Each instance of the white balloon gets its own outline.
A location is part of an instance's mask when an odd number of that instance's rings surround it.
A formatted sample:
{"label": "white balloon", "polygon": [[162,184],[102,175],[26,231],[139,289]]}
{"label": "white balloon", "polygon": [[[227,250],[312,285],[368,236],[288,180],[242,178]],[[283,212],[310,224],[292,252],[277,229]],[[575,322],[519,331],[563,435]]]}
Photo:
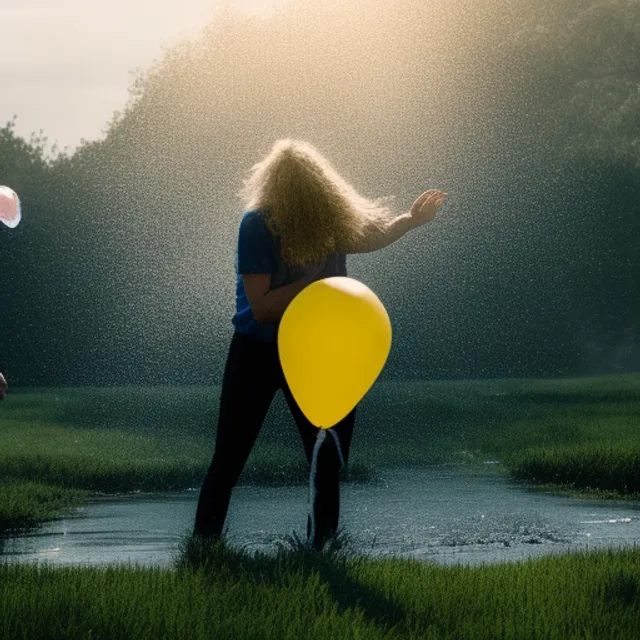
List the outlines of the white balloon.
{"label": "white balloon", "polygon": [[19,198],[15,192],[11,188],[4,186],[0,186],[0,221],[10,228],[15,228],[21,220],[21,210]]}

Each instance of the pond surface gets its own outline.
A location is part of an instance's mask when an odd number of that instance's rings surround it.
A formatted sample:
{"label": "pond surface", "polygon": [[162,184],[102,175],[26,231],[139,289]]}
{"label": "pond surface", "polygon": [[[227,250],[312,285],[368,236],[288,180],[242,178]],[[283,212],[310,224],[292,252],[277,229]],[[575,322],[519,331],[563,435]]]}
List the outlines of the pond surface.
{"label": "pond surface", "polygon": [[[498,474],[455,467],[441,467],[424,469],[384,469],[381,480],[367,485],[342,485],[342,524],[351,536],[358,551],[367,555],[408,557],[445,564],[470,564],[506,562],[576,550],[634,546],[640,539],[640,502],[590,500],[554,496],[513,484]],[[23,536],[5,539],[3,560],[23,562],[44,561],[58,565],[97,565],[132,562],[143,565],[170,566],[179,549],[180,540],[191,532],[199,490],[180,493],[122,496],[96,500],[78,509],[72,516],[43,525],[40,529]],[[308,490],[304,487],[247,487],[235,488],[227,521],[229,543],[250,550],[274,551],[278,542],[295,531],[301,538],[306,530]]]}

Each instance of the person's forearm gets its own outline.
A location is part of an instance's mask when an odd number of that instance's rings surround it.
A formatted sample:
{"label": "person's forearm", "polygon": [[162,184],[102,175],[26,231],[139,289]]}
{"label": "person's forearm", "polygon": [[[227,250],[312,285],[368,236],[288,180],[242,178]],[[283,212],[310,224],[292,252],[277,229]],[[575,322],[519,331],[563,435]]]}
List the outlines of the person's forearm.
{"label": "person's forearm", "polygon": [[378,231],[368,236],[363,242],[360,252],[371,252],[388,246],[396,241],[404,235],[410,230],[414,228],[415,224],[409,212],[396,217],[388,222],[384,230]]}
{"label": "person's forearm", "polygon": [[382,244],[381,247],[388,246],[396,241],[410,230],[414,228],[415,224],[410,214],[406,213],[395,218],[388,223],[386,230],[381,239]]}
{"label": "person's forearm", "polygon": [[263,296],[257,309],[253,309],[254,315],[259,324],[276,323],[281,319],[286,309],[297,294],[314,281],[313,276],[308,276],[298,280],[293,283],[270,291]]}

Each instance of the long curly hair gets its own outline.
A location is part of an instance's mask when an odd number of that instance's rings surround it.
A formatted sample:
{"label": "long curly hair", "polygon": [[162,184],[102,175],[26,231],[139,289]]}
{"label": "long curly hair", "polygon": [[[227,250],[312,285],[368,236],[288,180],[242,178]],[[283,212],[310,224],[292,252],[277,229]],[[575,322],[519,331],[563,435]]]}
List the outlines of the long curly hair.
{"label": "long curly hair", "polygon": [[288,139],[277,140],[268,156],[254,165],[239,194],[247,210],[268,210],[265,220],[271,232],[279,238],[282,259],[290,266],[306,266],[319,263],[331,252],[349,253],[371,231],[380,230],[394,215],[381,199],[368,199],[362,196],[340,176],[325,158],[311,145],[303,141]]}

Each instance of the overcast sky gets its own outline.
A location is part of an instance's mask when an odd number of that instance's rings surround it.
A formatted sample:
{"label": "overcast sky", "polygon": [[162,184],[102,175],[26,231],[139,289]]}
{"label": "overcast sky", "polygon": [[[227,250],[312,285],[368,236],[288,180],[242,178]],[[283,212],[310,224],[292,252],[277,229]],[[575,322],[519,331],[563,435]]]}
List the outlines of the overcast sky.
{"label": "overcast sky", "polygon": [[[128,98],[128,88],[133,78],[131,70],[145,68],[162,55],[162,47],[196,34],[211,19],[220,0],[0,0],[0,27],[3,54],[0,58],[0,127],[17,114],[16,133],[28,139],[31,133],[43,129],[51,144],[57,140],[59,147],[75,148],[83,137],[89,141],[102,137],[102,131],[114,111],[122,109]],[[231,0],[228,4],[234,4],[246,11],[258,13],[281,0]]]}

